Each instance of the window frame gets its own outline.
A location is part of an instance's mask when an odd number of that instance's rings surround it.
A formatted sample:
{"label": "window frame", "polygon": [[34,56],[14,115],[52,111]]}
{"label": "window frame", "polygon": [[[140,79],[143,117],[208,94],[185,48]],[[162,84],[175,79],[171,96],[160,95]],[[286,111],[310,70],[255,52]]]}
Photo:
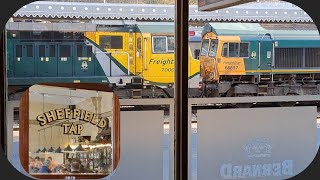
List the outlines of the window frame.
{"label": "window frame", "polygon": [[[174,39],[174,35],[152,35],[152,42],[151,40],[152,52],[154,54],[170,54],[174,53],[174,49],[173,51],[168,49],[168,37],[173,37]],[[163,51],[159,52],[161,51],[156,52],[158,51],[155,51],[154,46],[154,43],[155,45],[154,40],[155,38],[165,38],[166,48],[165,52]]]}
{"label": "window frame", "polygon": [[[169,45],[168,41],[169,37],[171,38],[172,37],[173,38],[173,42],[175,42],[174,37],[174,35],[170,36],[172,35],[168,35],[167,37],[166,35],[166,39],[167,47],[166,45],[167,49],[167,52],[170,53],[174,53],[174,49],[173,50],[169,50]],[[172,45],[174,45],[173,48],[174,48],[175,44]]]}
{"label": "window frame", "polygon": [[[210,57],[216,57],[218,48],[218,43],[219,43],[218,39],[211,39],[211,40],[208,47],[209,47],[208,50],[207,56],[208,55]],[[215,41],[216,43],[215,52],[215,56],[210,56],[211,47],[212,41]]]}
{"label": "window frame", "polygon": [[[56,54],[57,50],[56,47],[57,49],[56,45],[49,44],[49,46],[48,57],[52,58],[56,58]],[[54,51],[53,52],[54,56],[52,56],[52,46]]]}
{"label": "window frame", "polygon": [[[200,56],[208,56],[210,44],[210,39],[203,39],[201,43],[200,52]],[[204,55],[202,54],[203,50],[202,52],[203,46],[204,41],[208,41],[207,53]]]}
{"label": "window frame", "polygon": [[[72,57],[72,53],[71,51],[72,47],[71,46],[73,45],[67,44],[62,44],[57,48],[59,48],[59,52],[58,57],[65,57],[69,58],[67,57]],[[64,56],[61,55],[65,55],[66,51],[68,53],[66,54],[70,56]]]}
{"label": "window frame", "polygon": [[[227,58],[250,58],[250,42],[224,42],[222,46],[221,56]],[[230,57],[230,43],[238,44],[239,45],[238,52],[239,56],[235,57]],[[240,56],[241,48],[240,49],[241,44],[248,44],[248,53],[247,55],[249,56]],[[223,48],[225,45],[226,43],[227,45],[227,56],[224,56],[223,49]]]}
{"label": "window frame", "polygon": [[138,37],[137,40],[136,47],[138,52],[141,52],[142,48],[142,37]]}
{"label": "window frame", "polygon": [[[104,34],[100,34],[99,36],[98,34],[99,42],[99,48],[103,50],[107,49],[108,50],[124,50],[125,48],[124,37],[123,35],[115,34],[117,35]],[[116,37],[121,37],[121,41],[122,45],[121,48],[109,48],[101,47],[101,37],[111,37],[109,38]]]}
{"label": "window frame", "polygon": [[[240,42],[239,45],[239,56],[242,58],[249,58],[250,56],[250,42]],[[247,56],[240,56],[241,54],[241,44],[247,44],[248,45],[247,52]]]}
{"label": "window frame", "polygon": [[16,58],[20,58],[23,57],[23,48],[21,44],[17,44],[16,46],[15,44],[15,56]]}

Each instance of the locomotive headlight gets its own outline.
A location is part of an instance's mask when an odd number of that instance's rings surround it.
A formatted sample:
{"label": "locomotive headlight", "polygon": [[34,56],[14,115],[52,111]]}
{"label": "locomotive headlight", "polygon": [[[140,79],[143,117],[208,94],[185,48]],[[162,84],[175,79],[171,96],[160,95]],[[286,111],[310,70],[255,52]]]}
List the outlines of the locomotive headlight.
{"label": "locomotive headlight", "polygon": [[215,72],[211,72],[209,75],[210,79],[213,79],[215,74],[213,73]]}
{"label": "locomotive headlight", "polygon": [[15,38],[16,36],[15,32],[14,34],[13,32],[12,37]]}

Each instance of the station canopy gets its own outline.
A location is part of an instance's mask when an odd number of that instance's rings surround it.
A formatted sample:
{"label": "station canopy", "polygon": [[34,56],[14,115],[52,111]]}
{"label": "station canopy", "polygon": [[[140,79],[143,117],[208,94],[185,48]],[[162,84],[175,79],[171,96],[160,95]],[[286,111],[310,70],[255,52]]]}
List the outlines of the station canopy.
{"label": "station canopy", "polygon": [[[83,3],[71,2],[53,2],[39,1],[26,5],[13,14],[13,18],[28,19],[43,19],[90,20],[125,20],[148,21],[174,21],[175,10],[174,5],[154,4],[133,4],[111,3]],[[189,17],[191,22],[198,22],[206,21],[215,22],[220,21],[253,22],[298,22],[309,23],[314,21],[300,8],[290,3],[284,2],[252,2],[213,11],[200,11],[197,5],[190,5]]]}

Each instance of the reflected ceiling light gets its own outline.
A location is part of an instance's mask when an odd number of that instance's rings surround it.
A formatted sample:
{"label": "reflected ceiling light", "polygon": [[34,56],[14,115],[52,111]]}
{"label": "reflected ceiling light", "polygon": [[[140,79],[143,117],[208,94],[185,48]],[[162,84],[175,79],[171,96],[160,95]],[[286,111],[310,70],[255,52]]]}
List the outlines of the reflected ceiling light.
{"label": "reflected ceiling light", "polygon": [[82,146],[80,143],[75,149],[75,151],[86,151]]}
{"label": "reflected ceiling light", "polygon": [[64,148],[63,152],[69,152],[74,150],[70,147],[70,144],[67,144],[69,145],[65,148]]}
{"label": "reflected ceiling light", "polygon": [[60,145],[55,151],[55,153],[62,153],[62,151],[60,147]]}
{"label": "reflected ceiling light", "polygon": [[49,147],[51,148],[47,151],[49,152],[53,152],[54,151],[53,147]]}
{"label": "reflected ceiling light", "polygon": [[43,150],[40,151],[43,153],[47,152],[47,150],[44,146]]}

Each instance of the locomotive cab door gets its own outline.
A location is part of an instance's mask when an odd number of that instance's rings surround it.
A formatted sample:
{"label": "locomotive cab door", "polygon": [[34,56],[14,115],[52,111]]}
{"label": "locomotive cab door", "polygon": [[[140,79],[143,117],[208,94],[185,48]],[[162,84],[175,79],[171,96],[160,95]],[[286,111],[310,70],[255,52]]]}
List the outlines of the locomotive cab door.
{"label": "locomotive cab door", "polygon": [[136,44],[136,48],[135,61],[136,59],[135,65],[136,63],[135,70],[133,70],[137,73],[135,74],[141,74],[143,69],[142,64],[143,64],[142,62],[144,57],[143,44],[143,38],[141,34],[139,33],[137,33],[136,36],[137,37]]}
{"label": "locomotive cab door", "polygon": [[41,77],[53,77],[57,76],[57,45],[55,44],[48,44],[40,43],[36,45],[36,52],[37,68],[38,76]]}
{"label": "locomotive cab door", "polygon": [[86,44],[82,43],[76,43],[74,48],[75,60],[74,64],[75,66],[75,76],[94,76],[94,70],[95,68],[93,59],[92,46],[87,46]]}
{"label": "locomotive cab door", "polygon": [[259,64],[260,70],[271,70],[272,66],[273,53],[273,42],[270,35],[269,34],[265,34],[267,35],[264,35],[259,43]]}
{"label": "locomotive cab door", "polygon": [[73,74],[73,57],[72,50],[73,44],[71,43],[64,43],[59,45],[59,49],[58,66],[58,75],[61,77],[71,77]]}
{"label": "locomotive cab door", "polygon": [[16,44],[14,50],[14,75],[17,77],[33,77],[35,73],[35,69],[34,52],[34,48],[33,44]]}

